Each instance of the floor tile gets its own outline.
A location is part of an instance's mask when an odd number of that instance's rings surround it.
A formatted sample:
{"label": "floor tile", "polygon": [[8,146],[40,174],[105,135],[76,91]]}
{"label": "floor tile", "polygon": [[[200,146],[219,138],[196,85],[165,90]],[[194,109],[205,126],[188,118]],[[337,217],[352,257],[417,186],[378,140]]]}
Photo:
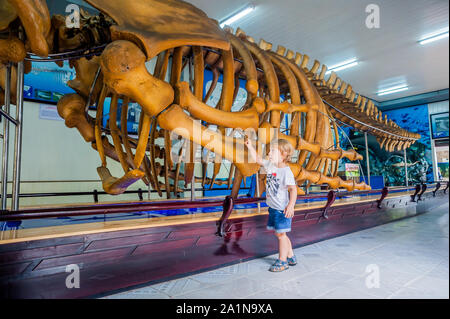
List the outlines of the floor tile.
{"label": "floor tile", "polygon": [[169,296],[150,287],[145,287],[147,288],[133,290],[101,298],[102,299],[167,299],[171,298]]}
{"label": "floor tile", "polygon": [[161,283],[151,286],[156,290],[165,294],[172,297],[173,296],[185,294],[189,292],[207,288],[208,286],[188,277],[187,278],[183,278],[166,282]]}
{"label": "floor tile", "polygon": [[338,286],[356,277],[354,276],[334,271],[320,270],[320,271],[288,281],[281,281],[273,284],[275,287],[310,298],[314,298],[318,296],[326,293],[334,289]]}
{"label": "floor tile", "polygon": [[191,292],[192,293],[176,295],[176,298],[197,299],[236,299],[240,298],[261,292],[271,287],[262,280],[258,281],[247,278],[239,278],[224,284],[209,286],[208,289],[203,289]]}
{"label": "floor tile", "polygon": [[443,292],[439,292],[435,294],[427,293],[423,291],[416,289],[408,287],[406,287],[401,289],[391,296],[390,295],[389,299],[447,299],[449,298],[448,291],[447,293]]}
{"label": "floor tile", "polygon": [[284,290],[274,287],[270,288],[262,291],[248,296],[243,297],[246,299],[308,299],[308,298],[299,294]]}
{"label": "floor tile", "polygon": [[421,277],[414,281],[413,281],[406,286],[409,288],[420,290],[426,296],[441,296],[444,298],[449,298],[449,283],[448,279],[437,278],[426,275]]}

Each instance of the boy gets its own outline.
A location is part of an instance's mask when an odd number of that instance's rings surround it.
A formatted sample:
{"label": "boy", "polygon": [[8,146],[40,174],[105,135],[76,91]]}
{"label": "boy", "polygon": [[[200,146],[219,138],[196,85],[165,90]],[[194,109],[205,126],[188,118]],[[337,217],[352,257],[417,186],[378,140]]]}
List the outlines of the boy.
{"label": "boy", "polygon": [[270,230],[275,230],[275,234],[279,242],[279,257],[274,264],[270,267],[269,271],[276,272],[283,271],[298,263],[292,249],[292,245],[286,233],[291,231],[291,224],[297,197],[297,191],[295,178],[288,164],[294,150],[291,144],[286,140],[280,139],[270,145],[270,151],[268,155],[268,160],[264,160],[259,156],[249,140],[246,138],[245,143],[253,160],[264,168],[267,174],[266,185],[266,201],[269,208],[269,217],[267,227]]}

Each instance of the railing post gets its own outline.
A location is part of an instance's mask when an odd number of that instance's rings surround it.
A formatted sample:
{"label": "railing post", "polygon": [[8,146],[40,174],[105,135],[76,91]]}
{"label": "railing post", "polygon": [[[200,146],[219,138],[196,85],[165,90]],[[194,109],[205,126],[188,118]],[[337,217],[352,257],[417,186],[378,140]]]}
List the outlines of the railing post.
{"label": "railing post", "polygon": [[[24,61],[18,63],[17,68],[17,90],[16,111],[16,119],[15,138],[14,157],[13,176],[12,199],[12,210],[16,212],[19,208],[20,180],[21,167],[22,139],[23,117],[23,101],[24,79]],[[20,39],[23,37],[19,35]]]}
{"label": "railing post", "polygon": [[97,203],[98,203],[99,199],[98,201],[98,192],[95,188],[93,192],[94,202]]}
{"label": "railing post", "polygon": [[151,198],[151,184],[149,180],[148,185],[148,200],[152,199]]}
{"label": "railing post", "polygon": [[[8,172],[9,150],[9,120],[4,119],[3,128],[3,137],[2,160],[2,178],[1,205],[1,209],[5,212],[7,205],[8,177]],[[10,111],[11,73],[11,65],[12,64],[8,63],[6,68],[5,91],[5,98],[4,102],[5,106],[5,112],[9,115]]]}
{"label": "railing post", "polygon": [[[256,197],[259,198],[260,198],[261,194],[260,195],[259,179],[259,172],[257,172],[255,177],[256,179],[256,186],[255,184],[256,192]],[[257,204],[258,212],[260,212],[260,210],[261,206],[259,200]]]}
{"label": "railing post", "polygon": [[[195,199],[195,170],[194,168],[194,172],[191,183],[191,201],[194,201]],[[169,191],[170,189],[170,184],[169,186]]]}
{"label": "railing post", "polygon": [[366,153],[366,160],[367,178],[367,184],[370,185],[370,161],[369,156],[368,139],[367,132],[364,132],[365,143]]}
{"label": "railing post", "polygon": [[406,148],[404,151],[404,156],[405,168],[404,166],[405,170],[405,182],[407,188],[409,186],[408,177],[408,170],[407,157]]}

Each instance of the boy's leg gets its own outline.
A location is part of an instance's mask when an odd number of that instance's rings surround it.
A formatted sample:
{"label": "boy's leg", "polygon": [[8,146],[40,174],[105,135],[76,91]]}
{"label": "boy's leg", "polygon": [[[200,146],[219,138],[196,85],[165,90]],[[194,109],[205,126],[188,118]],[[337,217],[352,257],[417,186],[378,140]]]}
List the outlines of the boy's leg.
{"label": "boy's leg", "polygon": [[292,244],[288,236],[286,235],[287,240],[288,242],[288,246],[289,248],[287,256],[288,258],[292,258],[294,254],[293,251]]}
{"label": "boy's leg", "polygon": [[290,247],[290,241],[286,234],[287,233],[275,233],[279,241],[279,259],[282,261],[287,261],[288,253],[289,255],[290,250],[293,250]]}

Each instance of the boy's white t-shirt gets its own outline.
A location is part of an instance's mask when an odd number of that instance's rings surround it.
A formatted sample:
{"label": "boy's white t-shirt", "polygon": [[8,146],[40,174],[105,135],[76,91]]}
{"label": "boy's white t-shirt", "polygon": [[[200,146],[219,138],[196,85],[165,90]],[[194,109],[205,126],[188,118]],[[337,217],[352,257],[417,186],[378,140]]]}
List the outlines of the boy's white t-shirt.
{"label": "boy's white t-shirt", "polygon": [[263,160],[263,171],[267,174],[266,183],[266,202],[269,207],[274,209],[283,211],[287,206],[289,202],[289,195],[288,186],[296,186],[295,178],[289,166],[279,168],[268,160]]}

